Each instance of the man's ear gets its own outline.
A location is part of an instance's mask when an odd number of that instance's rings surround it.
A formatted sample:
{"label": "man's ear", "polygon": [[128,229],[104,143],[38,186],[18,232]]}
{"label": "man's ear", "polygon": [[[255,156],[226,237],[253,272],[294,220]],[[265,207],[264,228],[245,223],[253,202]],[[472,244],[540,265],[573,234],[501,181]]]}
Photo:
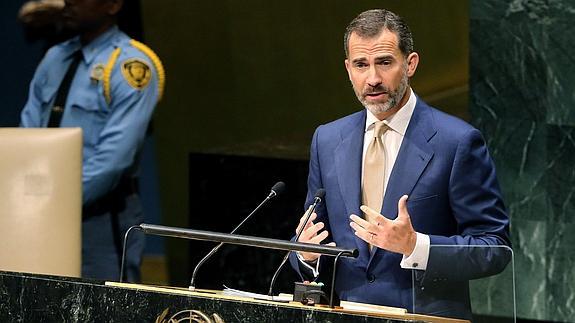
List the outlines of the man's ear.
{"label": "man's ear", "polygon": [[347,71],[349,79],[351,80],[351,64],[349,60],[350,59],[345,59],[344,64],[345,62],[345,67]]}
{"label": "man's ear", "polygon": [[418,53],[414,52],[413,52],[409,54],[407,60],[407,75],[408,77],[412,77],[415,73],[419,62],[419,57]]}

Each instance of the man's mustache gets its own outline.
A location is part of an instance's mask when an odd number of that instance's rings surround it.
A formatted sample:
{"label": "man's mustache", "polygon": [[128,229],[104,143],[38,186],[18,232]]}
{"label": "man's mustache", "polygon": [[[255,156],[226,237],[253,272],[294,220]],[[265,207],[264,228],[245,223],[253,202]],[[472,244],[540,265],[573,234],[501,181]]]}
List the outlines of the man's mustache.
{"label": "man's mustache", "polygon": [[382,85],[379,85],[375,87],[368,86],[368,88],[363,91],[363,95],[365,96],[370,94],[381,93],[390,93],[390,91],[386,86]]}

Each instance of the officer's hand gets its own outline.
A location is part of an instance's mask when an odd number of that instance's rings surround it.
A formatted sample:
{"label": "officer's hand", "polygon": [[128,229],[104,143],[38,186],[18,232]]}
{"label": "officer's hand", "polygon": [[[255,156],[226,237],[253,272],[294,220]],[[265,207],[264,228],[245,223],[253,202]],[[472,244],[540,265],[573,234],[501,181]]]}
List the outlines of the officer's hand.
{"label": "officer's hand", "polygon": [[358,237],[372,245],[393,252],[399,253],[409,257],[415,248],[417,234],[412,226],[407,208],[407,204],[408,195],[403,195],[398,202],[398,215],[396,219],[392,220],[388,219],[372,209],[364,205],[359,208],[364,212],[376,220],[376,223],[371,223],[354,214],[350,216],[351,221],[350,225],[353,229]]}

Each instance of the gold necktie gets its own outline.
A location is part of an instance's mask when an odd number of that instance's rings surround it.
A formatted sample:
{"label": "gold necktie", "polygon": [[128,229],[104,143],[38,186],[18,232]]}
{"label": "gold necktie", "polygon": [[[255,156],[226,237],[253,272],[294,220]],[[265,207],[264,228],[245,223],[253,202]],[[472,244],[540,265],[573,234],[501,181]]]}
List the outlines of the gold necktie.
{"label": "gold necktie", "polygon": [[[380,213],[383,202],[385,171],[386,160],[385,151],[381,136],[389,127],[381,121],[379,121],[374,123],[373,139],[367,149],[364,160],[363,180],[362,199],[363,204]],[[366,214],[366,220],[372,223],[376,223],[376,221]]]}

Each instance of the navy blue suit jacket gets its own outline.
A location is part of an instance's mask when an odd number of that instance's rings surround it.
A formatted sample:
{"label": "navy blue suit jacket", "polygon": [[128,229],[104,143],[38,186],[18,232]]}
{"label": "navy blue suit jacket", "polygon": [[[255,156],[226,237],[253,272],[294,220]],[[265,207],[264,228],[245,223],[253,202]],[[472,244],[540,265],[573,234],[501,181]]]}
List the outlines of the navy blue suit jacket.
{"label": "navy blue suit jacket", "polygon": [[[341,259],[337,271],[336,290],[340,299],[406,308],[411,311],[444,316],[470,318],[471,313],[469,301],[468,280],[493,274],[503,270],[509,260],[508,253],[501,249],[479,248],[472,249],[456,247],[469,245],[488,246],[509,245],[508,220],[497,181],[494,165],[479,131],[463,121],[432,108],[418,98],[414,111],[388,182],[381,213],[391,219],[396,218],[398,199],[405,194],[410,195],[407,204],[414,230],[430,236],[431,247],[427,270],[410,270],[399,267],[402,255],[377,248],[370,252],[367,243],[355,236],[349,224],[349,214],[361,215],[361,171],[366,109],[317,128],[312,141],[306,207],[312,202],[314,193],[319,187],[326,190],[325,202],[316,209],[319,221],[324,222],[331,238],[339,247],[360,249],[359,259]],[[295,257],[291,257],[292,268],[304,275]],[[442,245],[455,246],[449,249],[436,247]]]}

